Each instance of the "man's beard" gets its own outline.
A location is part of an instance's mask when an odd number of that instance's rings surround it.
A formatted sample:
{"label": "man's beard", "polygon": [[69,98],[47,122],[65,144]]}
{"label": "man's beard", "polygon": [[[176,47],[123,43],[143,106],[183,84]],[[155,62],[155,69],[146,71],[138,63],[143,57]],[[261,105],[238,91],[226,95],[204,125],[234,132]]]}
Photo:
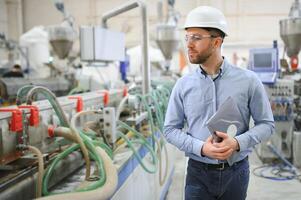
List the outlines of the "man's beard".
{"label": "man's beard", "polygon": [[212,54],[213,50],[211,46],[207,51],[203,53],[198,55],[194,58],[189,57],[190,62],[193,64],[201,64],[205,63]]}
{"label": "man's beard", "polygon": [[205,54],[199,55],[195,58],[191,58],[189,57],[190,62],[193,64],[201,64],[205,63],[212,54],[213,53],[207,53]]}

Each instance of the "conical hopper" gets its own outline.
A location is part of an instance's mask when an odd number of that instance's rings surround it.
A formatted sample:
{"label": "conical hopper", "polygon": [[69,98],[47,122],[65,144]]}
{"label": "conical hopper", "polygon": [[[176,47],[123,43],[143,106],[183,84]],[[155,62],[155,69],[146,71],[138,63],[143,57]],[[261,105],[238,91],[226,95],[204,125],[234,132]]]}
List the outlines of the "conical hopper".
{"label": "conical hopper", "polygon": [[49,35],[49,39],[54,51],[60,59],[63,59],[67,57],[69,53],[72,48],[73,44],[74,33],[72,28],[67,26],[51,26],[53,27],[49,27],[48,31]]}
{"label": "conical hopper", "polygon": [[157,28],[157,39],[156,41],[164,56],[166,60],[171,60],[173,52],[177,50],[179,45],[179,31],[178,31],[176,26],[168,25],[158,25]]}
{"label": "conical hopper", "polygon": [[52,46],[54,51],[58,56],[61,59],[63,59],[67,57],[73,45],[73,42],[68,40],[64,40],[60,39],[61,40],[51,40],[50,42]]}
{"label": "conical hopper", "polygon": [[298,55],[299,52],[301,47],[301,18],[290,18],[286,19],[280,20],[280,35],[285,44],[285,45],[287,48],[287,54],[289,57]]}

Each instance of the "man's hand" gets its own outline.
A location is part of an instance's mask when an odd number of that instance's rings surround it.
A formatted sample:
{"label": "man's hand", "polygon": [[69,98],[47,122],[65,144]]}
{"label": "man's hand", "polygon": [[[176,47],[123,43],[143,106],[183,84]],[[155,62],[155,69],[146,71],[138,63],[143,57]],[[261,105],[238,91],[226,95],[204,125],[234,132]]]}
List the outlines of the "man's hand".
{"label": "man's hand", "polygon": [[239,145],[236,139],[230,137],[225,133],[216,131],[217,136],[221,137],[223,140],[223,141],[219,143],[215,143],[212,136],[208,137],[208,138],[204,144],[202,150],[201,149],[201,154],[211,158],[221,160],[225,160],[231,156],[233,152],[239,149]]}

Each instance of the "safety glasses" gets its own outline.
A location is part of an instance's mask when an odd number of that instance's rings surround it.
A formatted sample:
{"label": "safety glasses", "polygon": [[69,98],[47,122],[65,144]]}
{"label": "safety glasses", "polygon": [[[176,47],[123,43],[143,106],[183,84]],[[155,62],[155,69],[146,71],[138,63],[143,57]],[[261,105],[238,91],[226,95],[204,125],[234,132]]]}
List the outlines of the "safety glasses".
{"label": "safety glasses", "polygon": [[185,36],[185,40],[187,43],[190,42],[197,42],[203,40],[205,38],[216,38],[216,36],[210,35],[204,35],[192,34],[188,34],[186,35]]}

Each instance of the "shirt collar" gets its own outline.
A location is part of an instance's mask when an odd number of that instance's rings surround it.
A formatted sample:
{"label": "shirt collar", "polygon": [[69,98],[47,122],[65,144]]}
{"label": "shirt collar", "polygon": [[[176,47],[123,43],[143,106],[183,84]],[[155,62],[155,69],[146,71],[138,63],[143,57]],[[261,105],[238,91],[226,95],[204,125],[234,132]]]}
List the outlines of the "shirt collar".
{"label": "shirt collar", "polygon": [[[226,59],[226,58],[223,57],[223,61],[219,71],[219,77],[222,77],[224,75],[228,65],[228,63]],[[199,67],[197,69],[197,73],[201,75],[202,78],[206,78],[207,77],[207,73],[206,72],[201,66],[200,64]]]}

